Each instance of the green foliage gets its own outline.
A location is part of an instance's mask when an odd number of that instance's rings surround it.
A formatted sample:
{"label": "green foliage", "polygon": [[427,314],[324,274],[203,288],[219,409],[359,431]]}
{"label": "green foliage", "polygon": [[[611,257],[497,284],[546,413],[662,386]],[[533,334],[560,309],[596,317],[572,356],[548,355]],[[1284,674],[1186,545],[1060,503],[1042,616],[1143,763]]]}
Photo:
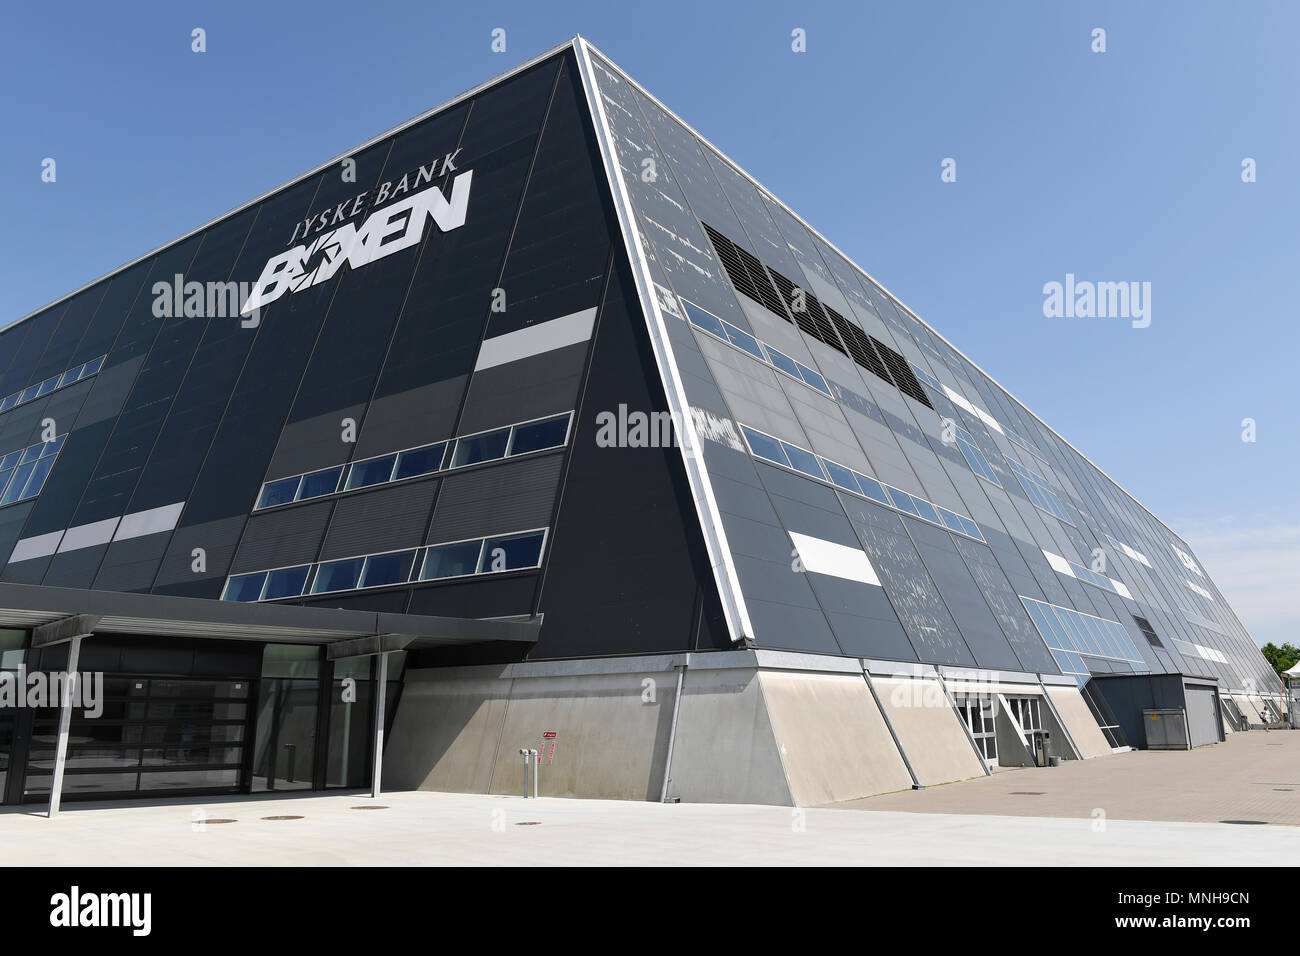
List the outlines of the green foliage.
{"label": "green foliage", "polygon": [[1288,642],[1283,644],[1280,648],[1270,642],[1262,648],[1262,653],[1279,675],[1293,666],[1300,660],[1300,649]]}

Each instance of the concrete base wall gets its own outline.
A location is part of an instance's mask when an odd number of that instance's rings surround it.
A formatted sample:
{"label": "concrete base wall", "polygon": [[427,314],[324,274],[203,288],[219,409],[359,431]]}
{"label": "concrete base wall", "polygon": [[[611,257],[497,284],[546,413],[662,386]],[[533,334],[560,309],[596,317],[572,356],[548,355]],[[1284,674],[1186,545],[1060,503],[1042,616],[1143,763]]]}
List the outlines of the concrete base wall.
{"label": "concrete base wall", "polygon": [[772,726],[796,806],[815,806],[911,788],[912,779],[866,682],[860,674],[810,674],[790,672],[762,672],[759,676]]}
{"label": "concrete base wall", "polygon": [[[670,739],[674,740],[667,794],[683,801],[818,806],[912,787],[907,759],[922,786],[981,776],[984,769],[938,681],[932,677],[866,680],[862,662],[850,659],[746,650],[719,653],[409,670],[384,756],[384,788],[517,795],[524,793],[523,748],[545,748],[539,787],[540,795],[658,801],[663,793]],[[674,738],[672,731],[678,665],[687,664]],[[542,737],[554,731],[554,750]],[[900,753],[890,724],[908,758]]]}
{"label": "concrete base wall", "polygon": [[984,769],[972,743],[937,679],[929,678],[873,677],[877,692],[922,787],[942,784],[984,775]]}
{"label": "concrete base wall", "polygon": [[1089,758],[1110,755],[1112,751],[1107,739],[1100,729],[1087,703],[1078,689],[1062,685],[1048,686],[1049,697],[1082,758]]}

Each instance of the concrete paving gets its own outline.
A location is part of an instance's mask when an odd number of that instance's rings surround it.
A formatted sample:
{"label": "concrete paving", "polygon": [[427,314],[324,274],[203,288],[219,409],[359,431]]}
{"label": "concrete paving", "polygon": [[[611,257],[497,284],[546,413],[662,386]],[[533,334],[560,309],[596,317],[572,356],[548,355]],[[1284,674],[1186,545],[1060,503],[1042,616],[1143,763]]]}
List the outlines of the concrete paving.
{"label": "concrete paving", "polygon": [[1260,731],[1231,734],[1226,742],[1189,751],[1138,751],[1081,761],[1070,761],[1057,768],[1015,768],[959,784],[889,794],[836,804],[837,808],[872,810],[1001,815],[1088,819],[1100,810],[1108,819],[1212,823],[1233,820],[1300,826],[1300,731]]}
{"label": "concrete paving", "polygon": [[[1187,753],[1136,752],[1040,770],[1008,770],[990,778],[805,810],[758,806],[506,797],[410,791],[383,795],[377,802],[358,794],[262,796],[230,799],[68,804],[53,822],[32,806],[0,811],[0,865],[136,866],[305,865],[1069,865],[1073,866],[1290,865],[1300,854],[1300,821],[1300,732],[1234,734],[1227,743]],[[1263,820],[1266,825],[1226,824],[1217,820]]]}
{"label": "concrete paving", "polygon": [[[245,798],[219,803],[84,806],[65,810],[52,822],[27,810],[0,813],[0,865],[136,866],[305,865],[1053,865],[1094,866],[1161,865],[1286,865],[1300,856],[1300,831],[1287,827],[1114,821],[896,812],[853,812],[728,805],[662,805],[657,803],[509,797],[405,792],[382,796],[383,811],[351,809],[372,804],[368,797],[335,795],[269,799]],[[234,823],[194,823],[198,813]],[[296,820],[265,820],[280,815],[302,816]]]}

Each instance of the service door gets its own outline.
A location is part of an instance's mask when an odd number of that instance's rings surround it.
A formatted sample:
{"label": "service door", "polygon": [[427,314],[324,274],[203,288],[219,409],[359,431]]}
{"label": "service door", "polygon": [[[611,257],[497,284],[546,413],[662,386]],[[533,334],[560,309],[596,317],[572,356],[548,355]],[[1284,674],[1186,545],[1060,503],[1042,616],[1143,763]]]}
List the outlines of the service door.
{"label": "service door", "polygon": [[1202,685],[1185,684],[1185,699],[1190,742],[1192,747],[1220,742],[1219,719],[1215,692],[1214,688]]}

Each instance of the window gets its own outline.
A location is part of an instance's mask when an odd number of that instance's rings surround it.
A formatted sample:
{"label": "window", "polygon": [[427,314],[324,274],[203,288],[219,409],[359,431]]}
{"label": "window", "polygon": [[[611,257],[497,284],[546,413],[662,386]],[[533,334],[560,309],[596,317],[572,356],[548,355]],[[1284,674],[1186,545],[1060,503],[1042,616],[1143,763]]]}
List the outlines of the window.
{"label": "window", "polygon": [[859,487],[852,471],[849,469],[823,458],[822,463],[831,481],[838,486],[857,493],[861,493]]}
{"label": "window", "polygon": [[761,361],[767,360],[756,338],[750,334],[729,323],[723,322],[727,338],[731,343]]}
{"label": "window", "polygon": [[461,467],[485,461],[499,459],[505,456],[511,430],[507,427],[458,439],[451,463],[452,468]]}
{"label": "window", "polygon": [[721,320],[704,310],[685,300],[681,300],[688,318],[692,324],[722,339],[727,339]]}
{"label": "window", "polygon": [[4,412],[22,403],[47,394],[57,389],[64,387],[98,372],[107,356],[101,356],[90,361],[50,377],[39,383],[33,384],[0,400],[0,412]]}
{"label": "window", "polygon": [[266,573],[266,583],[262,596],[263,601],[297,596],[301,595],[307,581],[310,565],[278,569]]}
{"label": "window", "polygon": [[823,393],[829,397],[833,397],[832,393],[824,378],[819,374],[808,367],[800,363],[796,363],[798,369],[801,377],[805,383]]}
{"label": "window", "polygon": [[571,413],[566,413],[554,417],[514,426],[507,453],[508,456],[522,455],[530,452],[563,446],[566,440]]}
{"label": "window", "polygon": [[1133,614],[1133,618],[1139,629],[1152,647],[1159,648],[1164,648],[1148,619]]}
{"label": "window", "polygon": [[912,501],[921,517],[936,524],[942,524],[940,517],[935,507],[929,502],[923,499],[913,496]]}
{"label": "window", "polygon": [[365,560],[362,556],[323,563],[318,566],[312,582],[310,593],[315,594],[356,589]]}
{"label": "window", "polygon": [[825,480],[825,476],[822,471],[817,456],[810,452],[785,442],[781,442],[782,447],[792,467],[797,470],[812,477]]}
{"label": "window", "polygon": [[397,456],[393,455],[355,462],[350,466],[347,479],[343,490],[350,490],[387,482],[391,479]]}
{"label": "window", "polygon": [[741,424],[741,429],[753,455],[766,460],[789,467],[790,463],[782,448],[782,443],[776,439]]}
{"label": "window", "polygon": [[428,549],[419,576],[421,580],[427,580],[476,574],[478,570],[483,543],[482,539],[434,546]]}
{"label": "window", "polygon": [[409,578],[416,552],[411,550],[370,556],[366,558],[359,586],[363,588],[405,583]]}
{"label": "window", "polygon": [[882,485],[873,478],[855,472],[855,476],[861,492],[864,496],[886,505],[892,504]]}
{"label": "window", "polygon": [[492,537],[485,540],[479,569],[480,573],[488,573],[534,567],[539,566],[544,531],[534,531],[520,534]]}
{"label": "window", "polygon": [[995,722],[996,710],[993,697],[986,695],[954,695],[954,699],[959,715],[974,739],[977,747],[986,762],[991,766],[995,766],[998,760]]}
{"label": "window", "polygon": [[959,427],[954,425],[954,430],[957,444],[972,471],[982,478],[1000,487],[1000,483],[987,460],[976,444],[970,433]]}
{"label": "window", "polygon": [[246,574],[236,575],[229,578],[223,596],[223,600],[231,601],[248,602],[259,600],[268,573],[263,571]]}
{"label": "window", "polygon": [[946,509],[938,508],[943,524],[951,530],[963,533],[967,533],[960,516]]}
{"label": "window", "polygon": [[906,493],[891,486],[885,486],[895,507],[910,514],[919,516],[919,513],[913,502],[912,497]]}
{"label": "window", "polygon": [[1006,462],[1016,476],[1026,495],[1036,507],[1068,523],[1074,524],[1069,514],[1051,486],[1046,480],[1008,457],[1003,456]]}
{"label": "window", "polygon": [[[1040,634],[1060,665],[1063,672],[1086,676],[1089,672],[1088,659],[1095,658],[1124,662],[1134,671],[1144,673],[1150,671],[1133,643],[1126,629],[1119,623],[1021,596],[1021,600]],[[1099,665],[1100,670],[1113,670],[1113,665]]]}
{"label": "window", "polygon": [[439,470],[445,451],[446,443],[440,443],[403,452],[399,456],[393,477],[394,481],[429,473]]}
{"label": "window", "polygon": [[797,363],[792,359],[783,353],[769,345],[765,345],[766,352],[772,365],[778,369],[795,378],[802,380]]}
{"label": "window", "polygon": [[301,475],[290,478],[282,479],[265,484],[255,507],[259,509],[270,507],[295,500],[301,479]]}
{"label": "window", "polygon": [[307,474],[302,477],[296,500],[304,500],[334,493],[337,489],[343,470],[342,465]]}
{"label": "window", "polygon": [[66,439],[66,435],[60,435],[51,441],[30,446],[24,449],[8,453],[0,461],[0,481],[4,482],[0,496],[0,505],[5,505],[32,498],[39,494]]}

